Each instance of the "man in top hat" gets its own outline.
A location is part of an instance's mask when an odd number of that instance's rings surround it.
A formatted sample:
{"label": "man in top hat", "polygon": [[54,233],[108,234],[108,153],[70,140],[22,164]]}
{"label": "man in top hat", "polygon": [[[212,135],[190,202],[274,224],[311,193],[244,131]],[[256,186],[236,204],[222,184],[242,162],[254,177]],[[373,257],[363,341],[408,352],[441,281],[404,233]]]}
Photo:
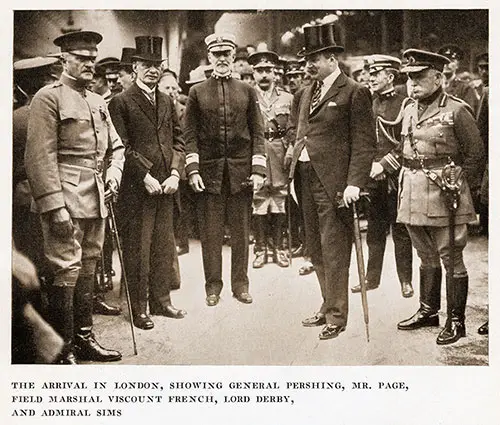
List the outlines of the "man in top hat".
{"label": "man in top hat", "polygon": [[[293,96],[275,85],[274,78],[274,71],[279,58],[275,52],[269,51],[259,51],[250,55],[248,59],[254,70],[254,77],[256,84],[257,97],[264,123],[264,135],[266,139],[265,149],[267,160],[267,178],[263,187],[254,193],[253,200],[253,219],[255,239],[253,268],[261,268],[268,262],[268,251],[272,254],[273,262],[282,267],[287,267],[289,263],[285,249],[283,236],[286,223],[285,208],[287,192],[287,176],[284,167],[284,160],[286,149],[285,133]],[[269,244],[272,239],[272,245]]]}
{"label": "man in top hat", "polygon": [[[95,339],[92,330],[92,300],[96,262],[100,256],[104,239],[105,219],[108,213],[105,203],[107,195],[117,190],[121,179],[124,157],[124,147],[113,125],[104,99],[86,89],[94,75],[94,65],[97,54],[97,44],[103,39],[99,33],[88,31],[66,33],[53,41],[60,48],[63,72],[58,82],[45,87],[35,95],[31,104],[25,160],[27,174],[37,210],[41,215],[45,254],[54,274],[54,280],[48,291],[49,308],[53,326],[63,338],[66,345],[63,362],[70,364],[75,364],[75,353],[78,360],[105,361],[114,361],[122,358],[119,352],[102,348]],[[106,151],[110,151],[111,158],[103,182],[103,164]]]}
{"label": "man in top hat", "polygon": [[447,94],[463,99],[471,108],[474,115],[476,113],[479,102],[479,98],[477,94],[470,84],[457,78],[457,71],[460,65],[460,61],[463,59],[464,53],[460,47],[454,44],[448,44],[443,46],[438,50],[438,54],[441,54],[449,59],[449,63],[445,64],[443,74],[445,77],[443,84],[444,89]]}
{"label": "man in top hat", "polygon": [[[448,275],[446,281],[447,319],[444,327],[437,337],[437,345],[452,344],[465,335],[465,311],[468,289],[468,275],[463,259],[463,251],[467,242],[467,223],[476,220],[470,189],[479,186],[483,168],[483,144],[474,118],[465,102],[445,93],[443,89],[443,69],[450,59],[439,54],[415,49],[407,49],[403,55],[407,62],[402,71],[408,74],[414,99],[404,110],[402,125],[403,144],[399,194],[398,222],[406,224],[414,246],[421,261],[420,270],[420,307],[412,317],[397,324],[399,330],[411,330],[429,326],[439,326],[438,312],[440,308],[442,271],[441,261]],[[450,243],[450,231],[454,238]]]}
{"label": "man in top hat", "polygon": [[158,82],[162,73],[161,37],[139,35],[136,39],[136,51],[132,59],[136,81],[129,89],[113,98],[109,105],[112,119],[126,147],[126,157],[122,188],[118,200],[118,215],[124,252],[125,269],[129,283],[134,325],[145,330],[154,328],[154,324],[147,311],[149,302],[149,313],[179,319],[183,318],[187,312],[173,307],[170,294],[171,284],[178,282],[178,262],[173,229],[173,214],[174,202],[184,164],[184,143],[177,115],[172,99],[158,90]]}
{"label": "man in top hat", "polygon": [[[400,168],[399,157],[399,137],[401,130],[401,123],[395,123],[389,127],[381,121],[377,121],[377,152],[372,164],[370,174],[370,181],[366,188],[369,192],[370,200],[367,211],[368,228],[367,233],[367,243],[369,251],[366,276],[367,289],[376,289],[380,284],[387,234],[392,229],[397,274],[400,282],[402,296],[406,298],[413,296],[412,279],[412,248],[410,236],[404,224],[396,223],[397,209],[398,177]],[[388,121],[395,122],[400,114],[405,97],[395,91],[394,82],[399,72],[401,61],[395,57],[384,55],[373,55],[366,58],[367,69],[370,75],[370,89],[374,93],[373,108],[374,115]],[[360,292],[361,288],[358,284],[351,292]]]}
{"label": "man in top hat", "polygon": [[[348,312],[348,280],[352,243],[353,217],[349,205],[360,198],[360,190],[368,183],[370,167],[375,153],[375,134],[370,92],[367,88],[355,82],[339,70],[337,55],[345,50],[335,42],[333,23],[304,27],[305,46],[298,55],[306,58],[308,71],[314,80],[313,84],[295,94],[291,117],[291,129],[295,135],[289,178],[294,178],[301,194],[300,200],[305,224],[306,245],[319,281],[323,301],[318,313],[302,322],[305,327],[325,325],[319,335],[320,340],[335,338],[346,329]],[[347,207],[339,208],[339,201],[343,202]]]}
{"label": "man in top hat", "polygon": [[287,62],[285,75],[290,92],[293,96],[302,86],[302,81],[304,74],[304,64],[297,60],[288,60]]}
{"label": "man in top hat", "polygon": [[129,88],[133,85],[135,78],[135,74],[133,70],[132,63],[132,58],[135,53],[135,48],[125,47],[122,50],[122,54],[120,62],[118,68],[118,80],[123,92]]}
{"label": "man in top hat", "polygon": [[207,306],[214,306],[218,304],[223,286],[222,275],[222,248],[226,215],[231,233],[231,287],[233,296],[243,303],[252,303],[252,298],[249,292],[248,265],[250,211],[253,191],[257,191],[262,187],[266,171],[264,125],[255,90],[247,84],[231,77],[231,68],[235,55],[235,36],[230,34],[212,34],[205,38],[209,60],[214,69],[211,78],[190,87],[185,117],[186,159],[186,170],[191,188],[198,194],[199,227],[202,250]]}

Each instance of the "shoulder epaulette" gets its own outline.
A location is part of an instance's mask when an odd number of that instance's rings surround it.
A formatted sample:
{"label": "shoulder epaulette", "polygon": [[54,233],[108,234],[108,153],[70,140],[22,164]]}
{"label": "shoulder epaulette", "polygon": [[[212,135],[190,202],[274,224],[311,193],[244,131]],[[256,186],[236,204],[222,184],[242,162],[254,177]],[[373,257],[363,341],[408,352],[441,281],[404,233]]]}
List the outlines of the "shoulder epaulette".
{"label": "shoulder epaulette", "polygon": [[474,113],[472,107],[466,102],[464,100],[457,97],[456,96],[445,93],[442,98],[440,102],[439,107],[443,107],[446,106],[448,100],[450,99],[459,103],[466,107],[470,113],[474,115]]}

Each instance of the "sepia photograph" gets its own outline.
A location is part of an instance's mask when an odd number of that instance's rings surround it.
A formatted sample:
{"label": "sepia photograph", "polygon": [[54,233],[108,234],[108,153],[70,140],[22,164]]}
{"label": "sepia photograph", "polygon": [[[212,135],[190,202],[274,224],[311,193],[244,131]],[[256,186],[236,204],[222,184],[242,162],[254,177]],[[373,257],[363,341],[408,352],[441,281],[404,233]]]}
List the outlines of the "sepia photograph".
{"label": "sepia photograph", "polygon": [[366,366],[488,366],[488,233],[489,13],[488,9],[372,10],[14,10],[12,58],[12,299],[11,364]]}

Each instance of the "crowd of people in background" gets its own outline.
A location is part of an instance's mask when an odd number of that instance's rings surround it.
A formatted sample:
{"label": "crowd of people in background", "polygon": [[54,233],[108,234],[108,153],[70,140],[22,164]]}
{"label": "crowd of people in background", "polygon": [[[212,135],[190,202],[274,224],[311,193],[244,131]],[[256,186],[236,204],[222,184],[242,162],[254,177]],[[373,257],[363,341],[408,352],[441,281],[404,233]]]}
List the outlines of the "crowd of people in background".
{"label": "crowd of people in background", "polygon": [[[189,93],[183,93],[176,74],[162,55],[162,37],[138,35],[135,47],[123,47],[120,56],[97,59],[101,35],[88,30],[63,34],[53,42],[62,50],[58,56],[29,58],[14,62],[13,163],[13,243],[14,259],[12,360],[16,363],[44,362],[74,364],[79,361],[120,361],[120,352],[102,347],[94,336],[92,314],[119,315],[123,312],[105,299],[118,271],[128,279],[134,327],[153,330],[155,314],[181,320],[189,313],[173,305],[172,296],[181,286],[178,256],[190,254],[190,240],[200,239],[207,306],[216,307],[222,291],[222,245],[231,246],[231,292],[237,302],[252,304],[248,267],[263,269],[270,262],[288,268],[292,258],[303,258],[299,275],[317,274],[323,300],[317,313],[301,322],[305,327],[322,326],[320,340],[336,338],[346,327],[352,224],[348,205],[360,201],[361,191],[368,192],[370,203],[360,204],[366,223],[368,251],[366,290],[379,288],[388,233],[394,238],[396,271],[403,298],[413,297],[412,255],[414,247],[420,259],[419,309],[415,315],[397,324],[400,331],[438,325],[443,264],[447,273],[447,321],[436,342],[449,345],[464,336],[468,278],[462,255],[468,232],[488,235],[488,52],[477,56],[474,72],[461,68],[464,52],[458,45],[445,45],[437,52],[409,48],[399,57],[371,51],[352,69],[343,63],[344,48],[337,43],[334,24],[304,27],[305,47],[294,57],[284,57],[266,48],[237,45],[233,34],[211,34],[205,40],[209,65],[201,64],[189,73]],[[123,252],[124,270],[112,258],[117,246],[109,216],[109,204],[114,205]],[[461,200],[454,211],[441,199],[443,188],[429,181],[433,174]],[[413,192],[428,197],[436,212],[422,211],[414,202]],[[446,172],[450,168],[457,180],[449,181]],[[353,294],[363,291],[359,284],[350,288]],[[488,334],[488,322],[478,332]],[[51,343],[40,343],[42,333]]]}

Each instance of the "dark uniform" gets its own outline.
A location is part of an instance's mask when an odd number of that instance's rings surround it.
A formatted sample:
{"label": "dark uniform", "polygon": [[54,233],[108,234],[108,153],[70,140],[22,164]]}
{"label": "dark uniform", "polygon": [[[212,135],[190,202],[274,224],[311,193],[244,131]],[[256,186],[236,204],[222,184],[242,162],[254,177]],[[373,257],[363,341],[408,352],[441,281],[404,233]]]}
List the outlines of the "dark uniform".
{"label": "dark uniform", "polygon": [[[118,186],[122,174],[124,147],[111,121],[107,106],[102,97],[85,89],[86,80],[79,74],[74,77],[64,72],[59,82],[43,88],[35,96],[31,104],[26,151],[26,170],[37,209],[41,216],[45,255],[54,271],[54,281],[49,294],[49,303],[53,325],[67,343],[67,363],[74,363],[72,342],[75,334],[76,356],[83,360],[110,361],[122,358],[119,352],[102,349],[92,335],[92,296],[96,263],[101,253],[104,237],[104,225],[107,212],[104,202],[103,162],[105,153],[108,149],[113,152],[105,181]],[[68,61],[94,61],[97,51],[96,45],[103,38],[98,33],[83,31],[63,35],[55,40]],[[59,213],[64,220],[64,212],[69,213],[69,221],[56,222]]]}
{"label": "dark uniform", "polygon": [[[465,335],[465,311],[468,288],[468,277],[462,253],[467,241],[467,224],[476,219],[469,187],[478,187],[482,173],[484,149],[474,117],[465,103],[444,93],[440,87],[432,93],[407,106],[404,111],[402,131],[403,141],[403,155],[400,179],[398,221],[407,225],[414,246],[421,260],[420,273],[420,308],[414,316],[397,324],[400,330],[409,330],[427,326],[439,326],[440,291],[442,275],[440,261],[449,270],[451,260],[453,264],[453,275],[449,275],[447,281],[447,321],[437,340],[438,345],[452,343]],[[462,170],[465,177],[459,188],[460,200],[455,212],[454,235],[454,256],[450,259],[450,210],[447,198],[441,186],[445,184],[448,173],[445,169],[452,160],[456,166],[456,177]],[[448,59],[440,55],[410,48],[403,54],[410,61],[402,72],[408,72],[410,79],[421,78],[419,72],[428,72],[429,67],[441,72]]]}
{"label": "dark uniform", "polygon": [[[254,250],[256,256],[253,264],[253,268],[260,268],[267,262],[268,250],[272,252],[274,262],[281,267],[287,267],[289,263],[283,244],[283,236],[286,218],[287,174],[283,164],[287,147],[285,136],[286,127],[291,107],[293,96],[271,82],[267,91],[262,90],[258,85],[259,79],[264,77],[271,78],[275,65],[278,61],[278,56],[275,52],[263,51],[254,53],[249,56],[249,63],[253,65],[254,71],[263,73],[256,78],[257,84],[256,88],[257,96],[265,127],[264,135],[266,139],[265,149],[267,160],[267,179],[263,187],[254,193],[253,201],[254,228],[256,240]],[[273,244],[269,247],[271,238]]]}
{"label": "dark uniform", "polygon": [[[248,262],[250,211],[253,191],[248,187],[248,178],[255,173],[265,176],[264,126],[255,90],[248,84],[229,77],[220,77],[215,74],[205,81],[190,87],[185,116],[186,160],[186,173],[191,180],[197,172],[203,181],[205,188],[198,196],[199,229],[202,248],[207,304],[212,306],[217,304],[223,287],[222,276],[222,248],[224,232],[224,221],[226,214],[231,234],[231,286],[233,295],[243,302],[252,302],[248,293],[249,283],[247,274]],[[234,49],[235,44],[231,37],[218,37],[214,36],[207,37],[206,41],[209,51],[215,48]]]}
{"label": "dark uniform", "polygon": [[[397,273],[401,286],[402,296],[409,297],[413,296],[412,279],[412,249],[411,240],[405,225],[396,222],[397,209],[398,176],[400,169],[399,157],[400,153],[399,137],[401,130],[401,123],[394,125],[387,133],[383,131],[384,126],[381,122],[377,124],[377,151],[374,161],[380,164],[384,170],[380,179],[371,179],[367,187],[370,199],[367,211],[367,243],[369,250],[366,278],[368,289],[377,288],[380,284],[386,241],[386,236],[390,228],[392,231]],[[390,90],[375,93],[373,101],[373,111],[375,116],[392,122],[397,119],[400,113],[405,97],[397,93],[391,84]],[[377,73],[383,70],[399,73],[400,59],[384,55],[371,55],[368,64],[368,71],[376,83]],[[353,292],[360,292],[360,286],[353,288]]]}

